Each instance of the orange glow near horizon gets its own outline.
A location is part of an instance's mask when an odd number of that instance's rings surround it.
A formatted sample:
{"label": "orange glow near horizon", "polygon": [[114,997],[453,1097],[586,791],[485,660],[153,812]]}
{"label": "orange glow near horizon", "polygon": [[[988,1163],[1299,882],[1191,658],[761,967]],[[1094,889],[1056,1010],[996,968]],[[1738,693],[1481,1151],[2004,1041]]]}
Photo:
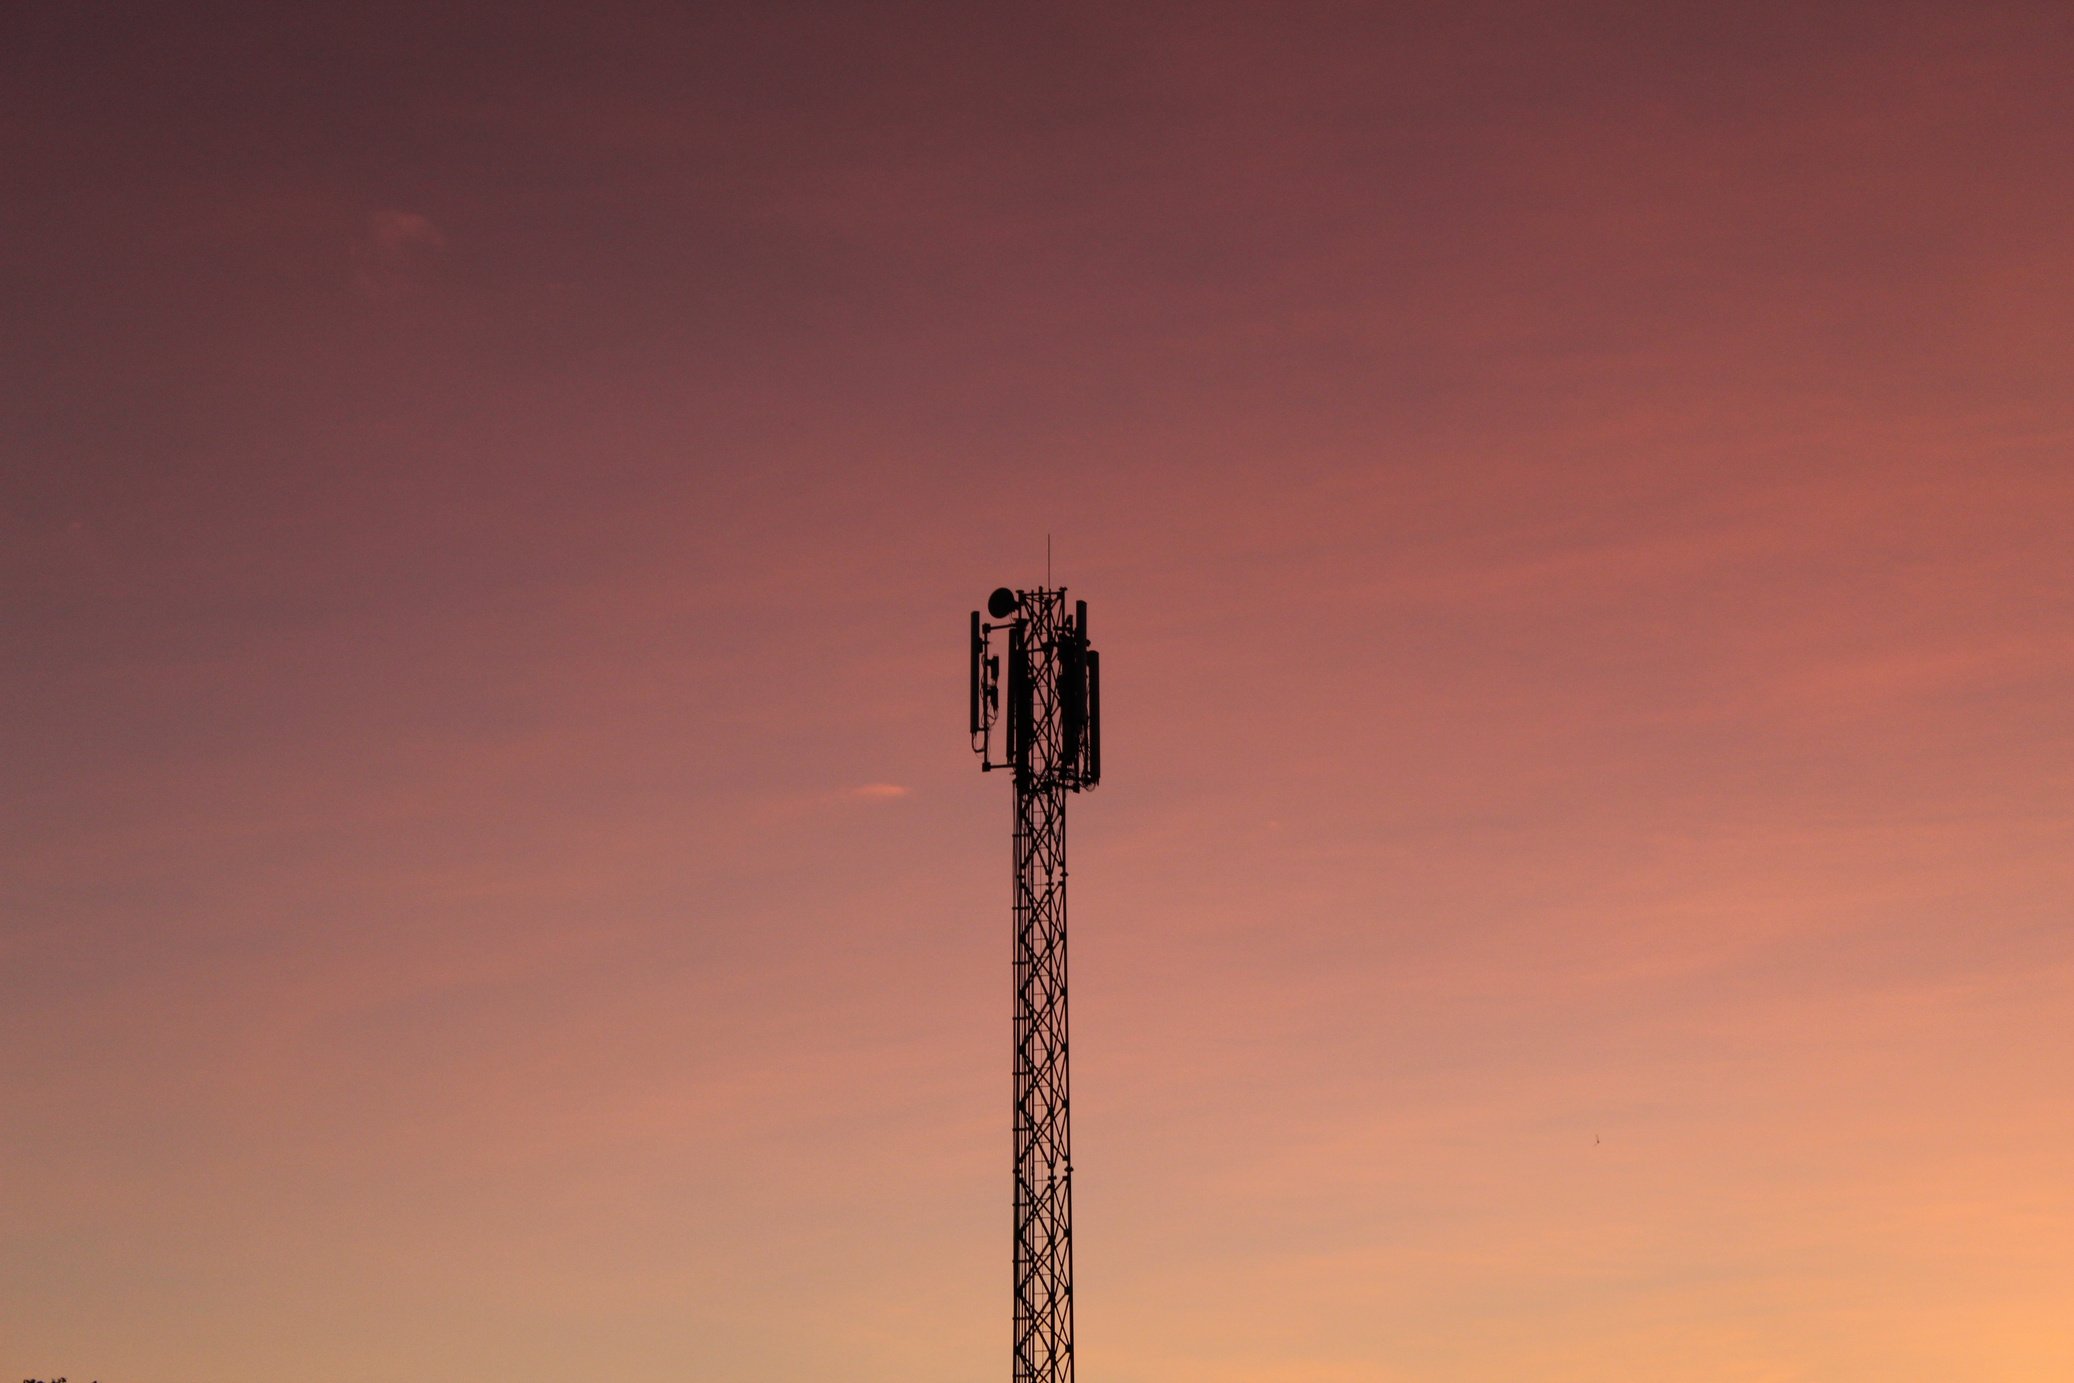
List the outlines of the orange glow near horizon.
{"label": "orange glow near horizon", "polygon": [[317,15],[249,5],[108,19],[50,6],[0,20],[6,642],[0,870],[0,1376],[133,1383],[345,1383],[408,1377],[953,1383],[1007,1369],[1009,801],[964,745],[964,615],[995,586],[1056,577],[1089,604],[1104,667],[1105,783],[1071,809],[1078,1350],[1086,1383],[2048,1383],[2074,1374],[2074,437],[2074,14],[2065,7],[1269,7],[676,7],[612,3],[520,16],[499,5]]}

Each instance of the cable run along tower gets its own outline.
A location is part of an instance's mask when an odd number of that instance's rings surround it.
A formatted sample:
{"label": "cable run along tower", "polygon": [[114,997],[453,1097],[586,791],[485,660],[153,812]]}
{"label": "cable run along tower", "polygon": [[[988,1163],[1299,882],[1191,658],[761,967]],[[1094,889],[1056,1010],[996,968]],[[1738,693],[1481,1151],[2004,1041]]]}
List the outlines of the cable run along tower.
{"label": "cable run along tower", "polygon": [[1100,778],[1099,658],[1088,645],[1086,602],[1067,612],[1064,588],[1004,589],[993,591],[983,615],[971,613],[970,676],[970,737],[983,771],[1009,770],[1013,789],[1014,1054],[1013,1383],[1072,1383],[1074,1375],[1071,1183],[1067,1009],[1066,794],[1092,788]]}

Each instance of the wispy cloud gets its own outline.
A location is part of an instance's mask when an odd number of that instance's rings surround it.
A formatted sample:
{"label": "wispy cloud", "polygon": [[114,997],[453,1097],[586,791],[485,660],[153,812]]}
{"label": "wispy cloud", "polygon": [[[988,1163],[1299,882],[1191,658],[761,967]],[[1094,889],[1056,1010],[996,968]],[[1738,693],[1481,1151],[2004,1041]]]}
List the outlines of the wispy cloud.
{"label": "wispy cloud", "polygon": [[405,291],[422,274],[432,259],[446,251],[447,236],[424,214],[387,207],[371,213],[353,251],[355,289],[366,297],[392,298]]}

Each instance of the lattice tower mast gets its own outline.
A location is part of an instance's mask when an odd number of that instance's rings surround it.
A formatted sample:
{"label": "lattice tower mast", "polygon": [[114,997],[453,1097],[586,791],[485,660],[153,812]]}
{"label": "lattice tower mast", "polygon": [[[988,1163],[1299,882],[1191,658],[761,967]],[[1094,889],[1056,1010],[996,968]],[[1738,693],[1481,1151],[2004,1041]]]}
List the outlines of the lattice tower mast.
{"label": "lattice tower mast", "polygon": [[[983,770],[1010,769],[1013,783],[1014,1058],[1013,1383],[1072,1383],[1074,1367],[1067,977],[1066,794],[1094,787],[1100,776],[1099,657],[1088,645],[1085,601],[1066,611],[1064,588],[997,589],[988,601],[989,623],[971,615],[971,732]],[[1006,677],[995,649],[996,635],[1005,635]],[[993,760],[996,725],[1002,729],[1004,758]]]}

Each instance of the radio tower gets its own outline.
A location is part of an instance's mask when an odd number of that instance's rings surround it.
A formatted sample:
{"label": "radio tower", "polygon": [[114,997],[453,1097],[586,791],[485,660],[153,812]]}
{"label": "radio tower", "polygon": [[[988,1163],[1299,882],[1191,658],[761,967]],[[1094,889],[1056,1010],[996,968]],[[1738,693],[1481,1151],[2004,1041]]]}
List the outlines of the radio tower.
{"label": "radio tower", "polygon": [[[1074,1371],[1067,1021],[1066,794],[1092,788],[1100,778],[1099,656],[1088,647],[1086,602],[1066,613],[1063,588],[996,589],[986,604],[991,623],[971,614],[970,714],[972,743],[984,770],[1010,769],[1013,783],[1013,916],[1015,928],[1013,1283],[1014,1383],[1072,1383]],[[1005,633],[1007,664],[1003,760],[993,760],[995,726],[1003,720],[1001,657],[992,651],[996,633]]]}

